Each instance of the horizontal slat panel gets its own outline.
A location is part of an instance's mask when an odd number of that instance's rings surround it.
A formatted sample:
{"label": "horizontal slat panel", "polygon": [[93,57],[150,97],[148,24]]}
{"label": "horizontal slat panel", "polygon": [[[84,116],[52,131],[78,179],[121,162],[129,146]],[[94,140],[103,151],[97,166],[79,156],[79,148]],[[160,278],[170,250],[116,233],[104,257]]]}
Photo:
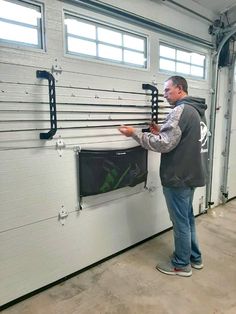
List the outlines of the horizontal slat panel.
{"label": "horizontal slat panel", "polygon": [[[125,123],[126,124],[145,124],[150,120],[146,119],[138,119],[130,120],[126,119],[128,120],[102,121],[90,121],[68,122],[58,121],[58,129],[62,128],[77,128],[96,127],[109,126],[113,127],[115,125],[121,125]],[[6,123],[1,122],[0,127],[0,133],[1,131],[22,130],[31,130],[35,129],[40,130],[45,130],[50,127],[49,126],[49,121],[40,121],[30,122],[32,121],[24,122],[26,121],[18,122],[20,121],[17,121],[13,122],[4,122]]]}
{"label": "horizontal slat panel", "polygon": [[[150,114],[152,113],[146,112],[135,113],[120,112],[115,113],[111,112],[110,113],[102,112],[98,112],[94,113],[93,111],[81,113],[82,112],[70,112],[72,111],[67,112],[59,111],[57,115],[57,121],[68,121],[91,120],[95,120],[99,121],[108,120],[112,121],[119,120],[126,120],[133,119],[131,120],[140,119],[150,119]],[[49,116],[49,111],[39,112],[31,112],[21,111],[16,113],[14,112],[3,112],[2,113],[0,109],[0,123],[5,121],[9,122],[14,121],[21,121],[19,122],[28,121],[40,121],[38,120],[48,121],[50,117]]]}
{"label": "horizontal slat panel", "polygon": [[[141,102],[145,104],[147,97],[145,93],[144,94],[140,88],[140,94],[130,91],[125,93],[119,90],[115,91],[111,90],[100,90],[82,89],[70,87],[61,87],[56,85],[56,97],[61,99],[60,100],[68,98],[76,98],[77,102],[82,102],[87,99],[93,99],[103,101],[103,100],[110,101],[126,101]],[[48,100],[48,88],[47,84],[42,84],[28,85],[12,83],[0,83],[1,92],[0,96],[0,100],[6,100],[11,101],[12,99],[16,100],[16,97],[25,97],[25,100],[30,101],[28,98],[29,96],[34,97],[32,102],[42,101],[46,95]],[[77,100],[80,99],[80,101]]]}
{"label": "horizontal slat panel", "polygon": [[134,140],[125,137],[120,134],[116,127],[100,128],[65,129],[63,130],[59,129],[53,139],[49,141],[39,140],[39,133],[42,131],[13,132],[7,133],[0,133],[0,150],[4,150],[9,149],[13,150],[20,149],[25,149],[33,147],[40,149],[47,149],[49,146],[56,150],[56,141],[59,139],[64,141],[67,148],[73,150],[73,147],[79,146],[87,144],[96,147],[98,144],[104,147],[109,148],[111,142],[115,141],[117,145],[122,148],[123,142],[132,142],[134,146],[135,144]]}
{"label": "horizontal slat panel", "polygon": [[[93,104],[67,103],[59,103],[58,100],[56,105],[57,109],[57,112],[69,112],[73,113],[84,112],[99,112],[114,113],[118,113],[124,110],[128,113],[141,113],[150,112],[151,106],[150,102],[143,106],[139,105],[115,104]],[[48,102],[43,103],[39,102],[34,102],[36,103],[30,102],[9,102],[5,101],[0,103],[0,112],[23,112],[21,111],[30,112],[43,112],[49,110],[49,106]],[[169,109],[165,108],[160,105],[161,111],[165,110],[169,111]]]}

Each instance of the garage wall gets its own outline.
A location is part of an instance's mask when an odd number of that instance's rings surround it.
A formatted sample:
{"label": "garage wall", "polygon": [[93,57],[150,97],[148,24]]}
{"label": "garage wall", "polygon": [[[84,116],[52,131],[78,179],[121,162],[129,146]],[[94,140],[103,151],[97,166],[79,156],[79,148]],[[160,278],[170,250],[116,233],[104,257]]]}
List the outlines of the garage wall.
{"label": "garage wall", "polygon": [[235,145],[236,139],[236,89],[236,80],[235,63],[234,65],[234,71],[232,79],[231,77],[232,83],[232,88],[230,97],[231,97],[230,107],[228,109],[228,119],[226,120],[230,121],[230,134],[228,135],[229,139],[229,147],[228,166],[226,163],[227,171],[228,169],[227,182],[225,183],[226,187],[226,191],[228,192],[228,199],[231,199],[236,197],[236,157],[235,159],[236,153],[236,149]]}

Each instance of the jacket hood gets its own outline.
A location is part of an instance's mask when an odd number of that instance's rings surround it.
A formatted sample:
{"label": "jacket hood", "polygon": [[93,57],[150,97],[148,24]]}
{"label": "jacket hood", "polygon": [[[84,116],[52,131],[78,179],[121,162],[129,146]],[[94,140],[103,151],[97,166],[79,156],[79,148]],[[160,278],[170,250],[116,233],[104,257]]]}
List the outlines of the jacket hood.
{"label": "jacket hood", "polygon": [[204,116],[205,112],[206,108],[207,110],[207,105],[205,104],[205,100],[203,98],[199,98],[188,96],[181,99],[176,102],[175,107],[180,105],[182,104],[189,105],[193,107],[199,112],[200,116]]}

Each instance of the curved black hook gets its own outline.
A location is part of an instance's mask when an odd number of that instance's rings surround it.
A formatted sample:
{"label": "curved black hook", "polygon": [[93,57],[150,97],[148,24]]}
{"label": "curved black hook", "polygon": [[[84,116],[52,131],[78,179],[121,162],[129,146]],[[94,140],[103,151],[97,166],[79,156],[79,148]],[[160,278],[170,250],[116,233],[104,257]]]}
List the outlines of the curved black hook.
{"label": "curved black hook", "polygon": [[38,70],[36,72],[36,77],[39,78],[43,78],[48,80],[49,91],[49,95],[50,115],[50,121],[51,129],[46,133],[40,133],[40,139],[52,139],[55,134],[57,130],[57,120],[56,103],[55,84],[55,80],[52,74],[46,71],[42,71]]}

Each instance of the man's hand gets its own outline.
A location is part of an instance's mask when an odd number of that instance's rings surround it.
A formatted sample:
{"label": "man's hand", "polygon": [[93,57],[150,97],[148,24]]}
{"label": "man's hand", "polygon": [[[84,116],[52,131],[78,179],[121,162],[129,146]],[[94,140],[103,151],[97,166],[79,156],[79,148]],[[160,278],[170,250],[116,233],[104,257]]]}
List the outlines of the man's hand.
{"label": "man's hand", "polygon": [[150,124],[150,130],[152,134],[158,135],[160,131],[161,127],[161,126],[153,122]]}
{"label": "man's hand", "polygon": [[121,133],[127,137],[131,137],[134,133],[135,132],[135,128],[134,128],[130,126],[120,126],[118,129]]}

